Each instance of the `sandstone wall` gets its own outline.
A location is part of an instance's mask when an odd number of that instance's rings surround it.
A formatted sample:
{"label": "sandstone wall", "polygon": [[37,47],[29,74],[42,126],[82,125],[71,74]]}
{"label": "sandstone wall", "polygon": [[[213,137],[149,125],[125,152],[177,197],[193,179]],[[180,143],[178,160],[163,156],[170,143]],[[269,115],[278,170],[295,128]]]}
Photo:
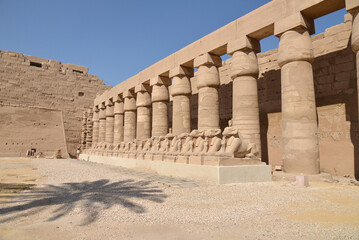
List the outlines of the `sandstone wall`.
{"label": "sandstone wall", "polygon": [[53,156],[56,150],[60,149],[63,156],[68,156],[65,138],[62,113],[60,110],[54,110],[42,108],[24,106],[0,105],[0,153],[0,157],[9,156],[24,156],[27,150],[34,148],[39,152],[39,151],[43,152],[46,156]]}
{"label": "sandstone wall", "polygon": [[[93,107],[93,100],[98,94],[111,87],[105,85],[102,80],[96,76],[88,74],[88,68],[71,64],[63,64],[57,61],[40,58],[7,51],[0,51],[0,104],[7,105],[35,106],[40,107],[59,110],[63,112],[63,121],[65,132],[68,153],[75,154],[76,145],[80,142],[81,130],[81,117],[82,111],[89,107]],[[20,144],[28,140],[19,136],[15,140]],[[0,119],[3,115],[0,109]]]}

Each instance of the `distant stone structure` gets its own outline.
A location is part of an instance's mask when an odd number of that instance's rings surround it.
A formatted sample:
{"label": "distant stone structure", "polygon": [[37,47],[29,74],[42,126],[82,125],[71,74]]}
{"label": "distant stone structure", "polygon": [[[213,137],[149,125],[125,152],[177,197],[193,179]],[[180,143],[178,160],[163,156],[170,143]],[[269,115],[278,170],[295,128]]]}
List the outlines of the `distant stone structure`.
{"label": "distant stone structure", "polygon": [[[252,163],[261,160],[272,165],[283,165],[283,170],[287,175],[303,174],[317,177],[323,172],[339,175],[355,175],[359,178],[358,94],[357,70],[359,66],[356,57],[359,47],[359,0],[303,0],[299,1],[285,0],[274,0],[221,28],[147,68],[97,97],[94,102],[93,119],[92,147],[82,155],[82,159],[131,166],[144,166],[160,171],[164,168],[173,174],[182,174],[186,170],[190,176],[199,176],[198,171],[211,175],[209,156],[219,156],[228,149],[229,138],[225,132],[239,132],[233,141],[246,146],[246,151],[230,150],[231,168],[221,168],[220,158],[216,158],[216,172],[227,181],[239,182],[239,168],[233,167],[248,159]],[[314,32],[314,19],[346,7],[349,13],[342,24],[327,29],[324,33],[311,37]],[[280,40],[278,49],[260,54],[260,40],[272,35],[277,36]],[[249,176],[248,169],[241,173],[251,180],[260,180],[260,166]],[[220,56],[230,54],[232,58],[223,63]],[[191,157],[200,155],[201,161],[190,161]],[[233,125],[230,129],[226,128],[230,118]],[[172,165],[157,162],[172,160]],[[221,149],[215,143],[221,139]],[[181,156],[188,157],[188,161],[183,161]],[[149,159],[158,163],[144,162]],[[192,168],[197,164],[203,168]]]}
{"label": "distant stone structure", "polygon": [[[34,148],[48,155],[53,155],[59,148],[64,156],[68,153],[75,155],[76,148],[81,139],[81,112],[91,106],[96,95],[111,87],[105,85],[97,76],[88,74],[88,68],[71,64],[63,64],[58,61],[45,59],[8,51],[0,51],[0,156],[25,156],[27,150]],[[90,129],[90,125],[86,127]],[[90,142],[90,138],[86,140]]]}

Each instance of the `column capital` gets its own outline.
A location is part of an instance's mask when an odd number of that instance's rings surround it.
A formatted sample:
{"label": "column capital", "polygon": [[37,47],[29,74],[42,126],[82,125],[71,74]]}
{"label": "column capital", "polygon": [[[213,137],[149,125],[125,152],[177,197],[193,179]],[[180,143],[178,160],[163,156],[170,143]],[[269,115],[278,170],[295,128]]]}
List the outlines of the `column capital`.
{"label": "column capital", "polygon": [[106,119],[106,111],[105,102],[101,102],[103,103],[100,103],[99,108],[100,108],[99,115],[99,119]]}
{"label": "column capital", "polygon": [[222,61],[221,57],[208,53],[206,53],[199,56],[194,59],[194,67],[197,68],[198,68],[203,65],[213,65],[217,67],[223,66],[222,65]]}
{"label": "column capital", "polygon": [[124,101],[122,95],[122,93],[118,94],[113,98],[114,105],[116,102],[123,102]]}
{"label": "column capital", "polygon": [[227,48],[227,52],[229,55],[233,55],[234,52],[244,50],[251,50],[257,53],[261,51],[260,44],[259,40],[246,36],[244,36],[228,43]]}
{"label": "column capital", "polygon": [[235,51],[232,56],[232,60],[230,70],[230,76],[232,80],[234,80],[238,77],[243,76],[252,76],[256,78],[258,77],[259,70],[258,63],[256,55],[253,51]]}
{"label": "column capital", "polygon": [[114,112],[115,116],[117,114],[123,114],[124,112],[124,102],[122,101],[116,101],[114,104]]}
{"label": "column capital", "polygon": [[110,99],[106,100],[105,103],[106,108],[109,106],[113,106],[113,101],[111,97]]}
{"label": "column capital", "polygon": [[135,88],[135,93],[137,94],[139,92],[149,92],[150,90],[150,89],[149,85],[141,83],[141,84],[136,85]]}
{"label": "column capital", "polygon": [[161,85],[157,84],[152,86],[152,92],[151,97],[152,103],[155,102],[167,101],[169,100],[169,96],[168,87],[167,85]]}
{"label": "column capital", "polygon": [[114,105],[112,99],[113,98],[106,100],[106,104],[105,102],[106,108],[106,117],[113,117],[114,115],[114,107],[113,107]]}
{"label": "column capital", "polygon": [[278,37],[279,37],[285,32],[291,30],[301,29],[305,29],[308,30],[309,34],[313,34],[315,33],[314,20],[310,18],[305,16],[302,14],[298,12],[280,20],[274,23],[274,35]]}
{"label": "column capital", "polygon": [[129,90],[125,90],[122,94],[122,97],[125,98],[134,98],[135,96],[133,91],[128,89]]}
{"label": "column capital", "polygon": [[192,68],[190,68],[182,66],[178,66],[170,70],[169,75],[170,79],[171,78],[178,76],[185,76],[192,77],[194,74],[194,69]]}
{"label": "column capital", "polygon": [[137,95],[136,100],[136,107],[147,107],[151,106],[151,101],[150,90],[148,85],[140,84],[141,85],[137,85],[135,91]]}
{"label": "column capital", "polygon": [[135,111],[136,109],[136,99],[133,97],[126,97],[124,100],[124,112],[127,111]]}
{"label": "column capital", "polygon": [[99,109],[101,110],[105,110],[106,106],[105,108],[105,102],[103,102],[99,104]]}
{"label": "column capital", "polygon": [[168,85],[166,86],[170,85],[171,81],[170,82],[170,78],[161,76],[156,76],[158,77],[151,78],[150,81],[150,86],[157,85]]}
{"label": "column capital", "polygon": [[347,12],[348,12],[353,15],[354,14],[359,11],[359,0],[345,0],[345,4]]}

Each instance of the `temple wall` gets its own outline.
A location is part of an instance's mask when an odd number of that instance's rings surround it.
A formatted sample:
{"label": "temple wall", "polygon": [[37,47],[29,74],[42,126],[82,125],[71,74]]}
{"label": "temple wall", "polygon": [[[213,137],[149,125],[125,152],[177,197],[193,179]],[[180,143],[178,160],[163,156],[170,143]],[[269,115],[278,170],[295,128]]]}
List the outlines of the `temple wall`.
{"label": "temple wall", "polygon": [[[96,76],[88,74],[88,68],[71,64],[63,64],[58,61],[51,60],[25,55],[19,53],[6,51],[0,51],[0,104],[5,105],[28,107],[33,106],[62,111],[66,140],[67,148],[70,153],[74,154],[78,143],[80,142],[81,128],[81,117],[82,111],[89,107],[92,107],[93,100],[98,94],[111,87],[105,85],[102,80]],[[29,139],[24,137],[18,132],[20,136],[16,136],[16,144],[27,144]],[[6,121],[2,108],[0,108],[0,119],[2,123],[6,125]],[[4,135],[0,134],[2,138],[0,144],[4,144],[7,142],[12,142],[12,139],[4,139]],[[49,135],[48,141],[55,139],[53,135]],[[43,151],[41,148],[37,151]]]}
{"label": "temple wall", "polygon": [[39,153],[40,151],[47,156],[53,156],[56,150],[60,149],[63,157],[68,156],[67,151],[62,116],[62,112],[59,110],[48,109],[35,107],[6,105],[0,105],[0,110],[1,114],[0,121],[0,157],[17,156],[25,156],[28,149],[35,148]]}

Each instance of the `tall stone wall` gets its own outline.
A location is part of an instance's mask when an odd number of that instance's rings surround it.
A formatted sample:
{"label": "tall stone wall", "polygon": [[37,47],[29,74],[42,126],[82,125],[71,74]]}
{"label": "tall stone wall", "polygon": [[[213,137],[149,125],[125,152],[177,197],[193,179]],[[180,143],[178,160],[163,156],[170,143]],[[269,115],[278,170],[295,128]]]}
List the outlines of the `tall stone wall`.
{"label": "tall stone wall", "polygon": [[[81,117],[82,112],[93,105],[93,99],[99,94],[111,87],[106,85],[97,76],[88,74],[88,68],[71,64],[63,64],[58,61],[29,56],[14,52],[6,51],[0,51],[0,104],[5,105],[33,106],[58,110],[62,111],[67,147],[69,153],[75,155],[76,147],[80,142],[81,134]],[[16,138],[20,144],[27,139],[19,137]],[[6,141],[0,143],[4,145]]]}

